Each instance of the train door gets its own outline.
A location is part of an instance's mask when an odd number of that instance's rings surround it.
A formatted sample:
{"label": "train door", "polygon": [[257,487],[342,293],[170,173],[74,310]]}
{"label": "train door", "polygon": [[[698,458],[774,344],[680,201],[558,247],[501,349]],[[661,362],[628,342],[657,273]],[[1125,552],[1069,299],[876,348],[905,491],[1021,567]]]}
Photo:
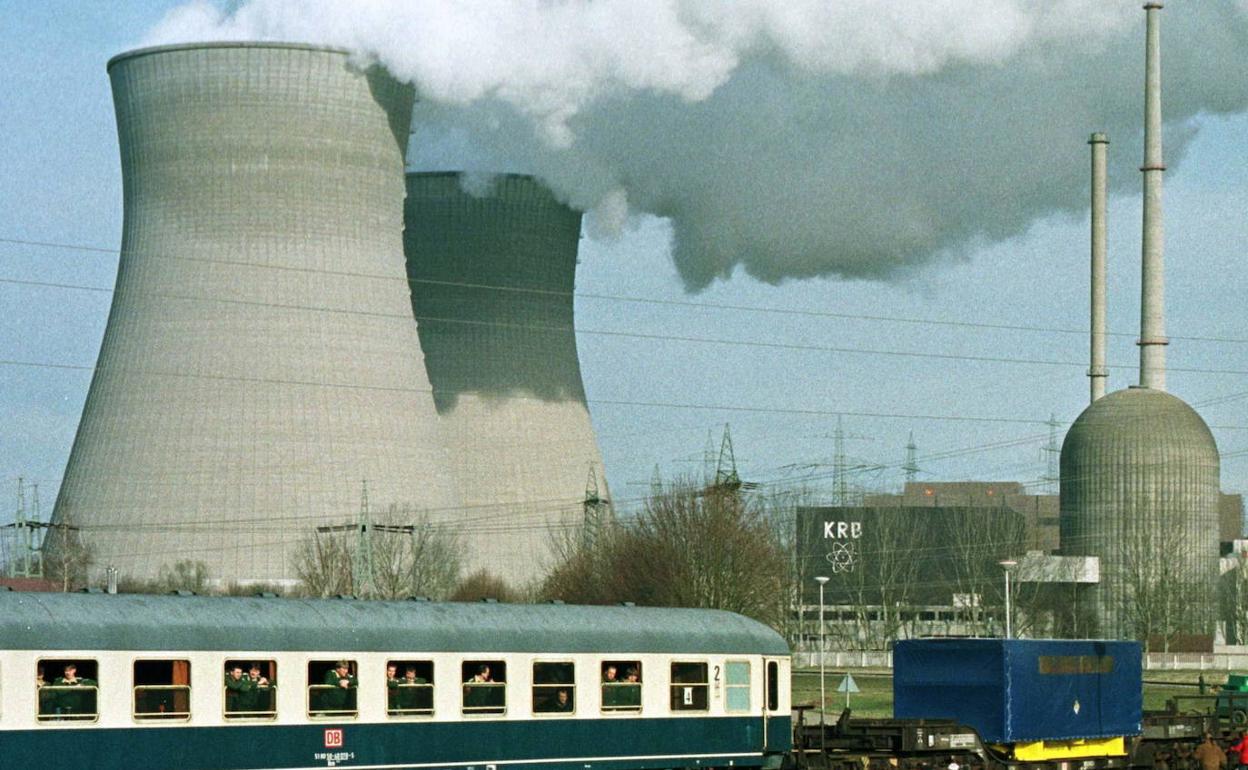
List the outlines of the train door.
{"label": "train door", "polygon": [[762,701],[763,725],[762,734],[764,751],[786,750],[790,747],[791,737],[788,732],[789,728],[789,713],[781,713],[781,674],[783,670],[780,659],[764,658],[763,673],[763,696]]}

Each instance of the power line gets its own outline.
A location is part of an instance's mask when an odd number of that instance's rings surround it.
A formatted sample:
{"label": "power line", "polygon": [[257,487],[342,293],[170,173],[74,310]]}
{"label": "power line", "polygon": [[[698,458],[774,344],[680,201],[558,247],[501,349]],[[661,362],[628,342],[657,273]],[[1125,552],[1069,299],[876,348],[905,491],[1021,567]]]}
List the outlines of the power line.
{"label": "power line", "polygon": [[[625,399],[587,399],[588,403],[596,405],[623,406],[711,411],[812,416],[835,416],[839,414],[865,417],[983,423],[1034,424],[1047,424],[1044,420],[1035,419],[906,413],[871,412],[806,408],[789,408],[631,400]],[[148,370],[140,369],[127,369],[129,374],[143,374],[155,377],[169,377],[258,384],[271,384],[397,392],[434,393],[433,388],[417,388],[406,386],[384,386],[240,376]],[[17,366],[85,371],[96,371],[98,367],[0,359],[0,366]],[[511,396],[516,399],[542,400],[536,397]]]}
{"label": "power line", "polygon": [[[592,292],[581,292],[399,277],[386,275],[238,261],[166,255],[159,258],[288,271],[307,272],[335,276],[404,281],[410,284],[426,284],[517,293],[542,294],[609,301],[783,315],[873,321],[919,325],[1077,335],[1089,335],[1088,329],[934,319],[872,314],[842,313],[804,309],[652,298]],[[121,249],[74,244],[0,237],[1,243],[120,255]],[[100,287],[0,279],[2,282],[99,292],[112,292],[109,288]],[[1248,338],[1170,335],[1169,339],[1236,344],[1248,344]],[[1139,334],[1123,332],[1107,332],[1108,336],[1135,338]]]}
{"label": "power line", "polygon": [[[1082,367],[1084,362],[1053,359],[1039,359],[846,347],[674,335],[580,328],[575,330],[576,334],[658,341],[747,347],[780,350],[926,359],[968,362],[1071,367]],[[290,304],[154,292],[144,295],[166,299],[207,302],[233,305],[395,319],[405,321],[445,323],[544,332],[567,332],[573,330],[572,324],[560,325],[526,324],[428,316]],[[1216,369],[1170,366],[1169,372],[1247,376],[1248,370]],[[1137,364],[1110,364],[1107,368],[1127,370],[1135,369]],[[0,365],[39,366],[30,362],[0,361]],[[12,282],[1,278],[0,282]],[[64,366],[60,368],[82,368]]]}
{"label": "power line", "polygon": [[[663,335],[644,335],[606,330],[583,330],[582,333],[709,344],[749,346],[859,354],[912,356],[927,358],[1072,366],[1083,366],[1082,362],[1046,361],[871,350],[737,340]],[[805,409],[783,409],[722,405],[668,403],[594,399],[591,403],[659,408],[789,414],[808,416],[844,415],[899,419],[923,419],[957,421],[1044,424],[1040,421],[1004,418],[985,418],[958,416],[914,415]],[[796,315],[972,327],[1071,333],[1087,333],[1079,330],[910,319],[882,316],[872,316],[733,305],[586,294],[575,294],[579,296],[611,300],[759,312],[772,312]],[[432,389],[370,386],[351,383],[328,383],[306,382],[269,378],[248,378],[180,372],[148,372],[155,376],[190,377],[218,380],[234,380],[253,383],[260,382],[329,387],[345,387],[422,392],[432,392]],[[176,299],[217,301],[280,308],[403,318],[412,317],[405,314],[387,314],[346,309],[323,308],[175,295],[158,295]],[[446,282],[424,281],[422,282],[507,291],[536,292],[569,295],[574,293]],[[0,279],[9,283],[57,288],[73,288],[108,293],[113,290],[97,287],[82,287],[66,284]],[[96,367],[0,360],[0,365],[41,366],[48,368],[94,371]],[[29,244],[116,254],[119,250],[36,242]],[[244,264],[261,268],[296,269],[314,273],[341,274],[345,273],[249,263],[223,263],[228,264]],[[517,327],[522,325],[446,319],[426,318],[421,320]],[[1248,372],[1173,368],[1178,371],[1236,374],[1248,374]],[[388,280],[404,280],[390,276],[372,276],[356,274],[364,277]],[[1217,404],[1232,400],[1237,396],[1224,396],[1212,401]],[[1244,426],[1213,426],[1220,429],[1243,430]],[[569,327],[538,327],[538,329],[565,330]],[[220,260],[197,260],[216,264]],[[1248,341],[1222,339],[1218,341],[1244,342]],[[16,242],[9,239],[0,239],[5,242]],[[1184,338],[1189,339],[1217,339],[1213,338]],[[1124,365],[1117,368],[1136,368]]]}
{"label": "power line", "polygon": [[[498,503],[416,508],[402,507],[379,516],[387,520],[419,520],[436,530],[459,531],[468,526],[492,534],[523,531],[534,528],[559,529],[567,525],[541,518],[579,508],[583,501],[578,496],[536,499],[525,503]],[[277,515],[260,511],[245,517],[206,519],[201,516],[194,519],[143,523],[126,522],[115,524],[77,525],[82,531],[117,531],[180,532],[211,531],[227,525],[245,525],[258,531],[290,532],[292,524],[336,521],[339,517],[321,513]],[[826,472],[794,478],[775,478],[759,482],[760,487],[773,491],[777,488],[796,487],[811,481],[831,478],[832,474]],[[653,496],[648,494],[614,500],[618,504],[643,503]],[[987,451],[1000,447],[992,445],[960,449],[965,454],[976,450]],[[1222,455],[1228,457],[1248,456],[1248,448],[1242,448]],[[1029,482],[1016,482],[1025,488],[1045,483],[1045,478]],[[777,518],[783,522],[796,521],[794,514]],[[354,514],[347,512],[340,517],[346,521]],[[445,517],[461,513],[451,521]],[[1159,466],[1165,463],[1156,462],[1145,465]],[[825,507],[814,504],[802,507]],[[505,513],[505,521],[498,518]],[[1079,480],[1068,477],[1065,481]]]}

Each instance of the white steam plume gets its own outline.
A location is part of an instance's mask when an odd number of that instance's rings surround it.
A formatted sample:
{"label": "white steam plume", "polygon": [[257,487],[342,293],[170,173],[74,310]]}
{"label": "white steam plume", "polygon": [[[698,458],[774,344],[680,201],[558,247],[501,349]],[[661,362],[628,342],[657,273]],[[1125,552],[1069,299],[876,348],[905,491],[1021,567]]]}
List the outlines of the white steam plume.
{"label": "white steam plume", "polygon": [[[1114,185],[1135,188],[1142,95],[1143,14],[1136,0],[785,0],[414,0],[250,0],[227,12],[202,0],[176,8],[148,35],[147,44],[229,39],[297,40],[345,47],[414,83],[419,90],[414,156],[421,165],[477,171],[518,170],[539,174],[570,202],[592,210],[595,233],[617,229],[631,212],[671,217],[678,265],[689,287],[697,288],[741,265],[764,281],[825,274],[880,279],[937,256],[958,256],[977,244],[1009,238],[1043,215],[1084,205],[1086,138],[1093,129],[1110,131]],[[1248,16],[1242,0],[1169,2],[1164,19],[1166,110],[1173,129],[1167,156],[1177,164],[1195,114],[1237,112],[1248,106]]]}

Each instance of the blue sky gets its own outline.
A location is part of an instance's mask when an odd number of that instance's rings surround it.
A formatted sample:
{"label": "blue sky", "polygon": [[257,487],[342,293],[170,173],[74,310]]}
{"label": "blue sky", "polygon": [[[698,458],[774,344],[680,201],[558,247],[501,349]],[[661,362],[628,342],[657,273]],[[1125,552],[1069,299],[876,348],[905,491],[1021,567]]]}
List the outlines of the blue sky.
{"label": "blue sky", "polygon": [[[622,503],[644,494],[656,464],[665,475],[698,471],[708,432],[730,424],[743,477],[790,489],[804,484],[827,491],[837,413],[844,413],[848,452],[857,463],[890,466],[854,477],[872,488],[896,487],[908,433],[914,432],[925,479],[1038,480],[1043,474],[1049,414],[1066,424],[1087,404],[1087,335],[1057,331],[1087,328],[1087,182],[1071,186],[1056,212],[1036,217],[1018,236],[935,255],[923,266],[886,282],[829,277],[761,283],[737,267],[730,277],[689,294],[673,262],[670,221],[637,216],[617,238],[583,240],[577,305],[581,362],[613,494]],[[0,85],[0,274],[0,517],[11,509],[18,475],[37,481],[49,513],[90,381],[89,371],[56,367],[93,365],[107,317],[110,293],[24,285],[19,281],[112,287],[120,235],[121,192],[112,104],[104,65],[109,57],[136,44],[173,2],[0,2],[8,72]],[[1233,492],[1248,485],[1248,441],[1248,335],[1242,310],[1248,291],[1248,114],[1198,115],[1173,131],[1196,132],[1165,178],[1170,390],[1200,408],[1224,452],[1223,487]],[[1135,381],[1139,243],[1138,179],[1118,180],[1110,211],[1110,331],[1111,390]],[[1044,158],[1086,176],[1087,146],[1073,141]],[[1115,151],[1139,157],[1138,137],[1111,137]],[[91,246],[101,252],[5,242],[13,240]],[[971,151],[957,174],[987,173]],[[1165,37],[1179,74],[1183,41]],[[1025,195],[1029,180],[1020,177],[1004,195]],[[965,448],[982,449],[941,460],[923,457]],[[1168,95],[1190,87],[1176,78],[1165,82]],[[1040,327],[1036,332],[990,326]],[[983,422],[939,418],[994,418]],[[662,305],[628,299],[672,301]]]}

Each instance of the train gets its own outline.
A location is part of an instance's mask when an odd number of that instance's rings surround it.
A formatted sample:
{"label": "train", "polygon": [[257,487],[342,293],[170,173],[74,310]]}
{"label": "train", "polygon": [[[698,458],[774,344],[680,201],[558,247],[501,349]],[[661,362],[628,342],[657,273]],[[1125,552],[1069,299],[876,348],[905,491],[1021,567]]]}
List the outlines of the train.
{"label": "train", "polygon": [[1248,708],[1248,695],[1225,693],[1171,698],[1162,710],[1143,709],[1142,645],[1134,641],[1096,640],[922,639],[897,642],[893,651],[894,717],[858,719],[846,708],[834,722],[816,718],[813,708],[797,707],[791,763],[801,770],[1200,770],[1192,752],[1207,733],[1227,747],[1244,729],[1243,708]]}
{"label": "train", "polygon": [[621,606],[525,605],[407,601],[0,592],[0,766],[48,770],[306,770],[329,767],[491,770],[662,770],[666,768],[752,768],[776,770],[791,756],[790,654],[782,637],[761,623],[724,611]]}
{"label": "train", "polygon": [[834,721],[792,702],[790,649],[773,629],[737,614],[713,610],[567,605],[317,599],[0,592],[0,766],[52,770],[305,770],[316,768],[524,770],[1104,770],[1181,768],[1204,731],[1222,735],[1236,726],[1233,714],[1173,706],[1162,713],[1141,711],[1140,646],[1131,642],[1003,640],[917,640],[898,643],[894,651],[895,718],[861,719],[846,710]]}

